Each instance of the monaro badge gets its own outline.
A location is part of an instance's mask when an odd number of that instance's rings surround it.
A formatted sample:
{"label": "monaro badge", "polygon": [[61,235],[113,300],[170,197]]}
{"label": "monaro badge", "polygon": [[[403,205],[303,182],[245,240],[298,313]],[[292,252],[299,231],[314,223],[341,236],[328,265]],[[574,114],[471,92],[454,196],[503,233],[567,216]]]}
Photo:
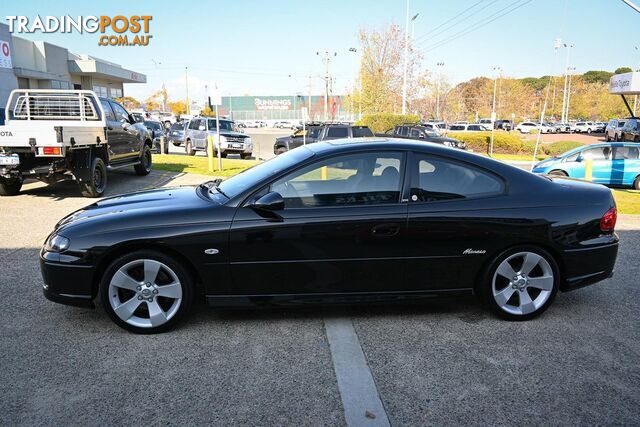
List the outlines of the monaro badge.
{"label": "monaro badge", "polygon": [[474,255],[485,254],[487,250],[477,249],[468,248],[463,251],[463,255]]}
{"label": "monaro badge", "polygon": [[209,248],[211,249],[205,249],[204,252],[205,254],[210,255],[218,254],[219,252],[220,251],[214,248]]}

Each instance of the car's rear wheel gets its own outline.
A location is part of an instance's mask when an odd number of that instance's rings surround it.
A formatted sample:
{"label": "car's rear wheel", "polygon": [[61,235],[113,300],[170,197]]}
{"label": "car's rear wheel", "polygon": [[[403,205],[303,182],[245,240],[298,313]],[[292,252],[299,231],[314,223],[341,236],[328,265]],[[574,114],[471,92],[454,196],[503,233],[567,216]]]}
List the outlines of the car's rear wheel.
{"label": "car's rear wheel", "polygon": [[186,141],[185,147],[185,151],[187,155],[192,156],[196,155],[195,154],[195,150],[193,149],[191,141],[189,140],[190,141]]}
{"label": "car's rear wheel", "polygon": [[152,166],[152,155],[151,150],[149,146],[145,144],[144,150],[140,159],[140,163],[134,166],[135,171],[138,176],[145,176],[149,174],[151,170]]}
{"label": "car's rear wheel", "polygon": [[613,140],[617,142],[619,139],[618,134],[614,134],[614,136]]}
{"label": "car's rear wheel", "polygon": [[549,175],[557,176],[561,176],[566,177],[568,176],[568,174],[562,170],[553,170],[549,172]]}
{"label": "car's rear wheel", "polygon": [[184,268],[172,258],[160,252],[145,250],[134,252],[116,259],[106,270],[100,285],[101,298],[109,316],[119,326],[134,333],[156,333],[169,330],[189,311],[193,297],[193,282]]}
{"label": "car's rear wheel", "polygon": [[23,182],[21,178],[14,178],[8,179],[4,178],[0,178],[0,196],[13,196],[19,194],[21,187]]}
{"label": "car's rear wheel", "polygon": [[241,159],[250,159],[252,155],[252,153],[241,153]]}
{"label": "car's rear wheel", "polygon": [[633,188],[636,190],[640,190],[640,175],[636,177],[633,184]]}
{"label": "car's rear wheel", "polygon": [[102,196],[107,186],[107,176],[106,167],[102,159],[98,157],[93,159],[91,167],[90,176],[89,180],[85,181],[79,183],[81,194],[85,197],[89,197],[94,198]]}
{"label": "car's rear wheel", "polygon": [[592,132],[592,131],[589,127],[586,132],[587,134],[591,134]]}
{"label": "car's rear wheel", "polygon": [[608,132],[605,136],[605,140],[606,142],[610,142],[611,141],[611,137],[610,139]]}
{"label": "car's rear wheel", "polygon": [[485,278],[483,293],[484,300],[496,315],[508,320],[529,320],[539,315],[546,310],[553,301],[557,293],[559,285],[559,272],[556,262],[548,252],[536,247],[522,247],[509,250],[498,256],[490,268]]}

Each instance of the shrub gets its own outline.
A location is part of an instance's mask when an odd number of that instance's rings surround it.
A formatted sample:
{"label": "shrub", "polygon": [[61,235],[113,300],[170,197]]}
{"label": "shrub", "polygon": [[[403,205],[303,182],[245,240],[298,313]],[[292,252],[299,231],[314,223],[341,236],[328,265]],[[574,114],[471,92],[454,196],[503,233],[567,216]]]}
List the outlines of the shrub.
{"label": "shrub", "polygon": [[583,146],[585,144],[575,141],[557,141],[557,142],[546,144],[544,144],[544,152],[551,156],[556,156],[564,153],[575,148]]}
{"label": "shrub", "polygon": [[[494,136],[493,153],[515,154],[524,153],[525,145],[523,140],[517,135],[503,131],[495,131]],[[454,138],[465,142],[467,148],[479,153],[488,153],[491,136],[491,132],[449,132],[446,137]]]}
{"label": "shrub", "polygon": [[374,114],[369,114],[364,116],[354,124],[362,126],[367,126],[375,133],[382,133],[393,128],[397,125],[407,123],[418,123],[420,120],[418,115],[399,115],[387,113],[378,113]]}

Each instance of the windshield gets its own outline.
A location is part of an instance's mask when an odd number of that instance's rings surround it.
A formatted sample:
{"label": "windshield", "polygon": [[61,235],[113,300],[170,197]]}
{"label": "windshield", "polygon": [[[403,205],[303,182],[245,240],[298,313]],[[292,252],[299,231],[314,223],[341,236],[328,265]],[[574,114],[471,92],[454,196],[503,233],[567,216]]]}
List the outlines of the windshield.
{"label": "windshield", "polygon": [[147,121],[144,123],[146,127],[155,130],[161,130],[162,128],[160,124],[161,123],[153,122],[149,122]]}
{"label": "windshield", "polygon": [[171,130],[184,130],[185,124],[183,123],[176,123],[171,126]]}
{"label": "windshield", "polygon": [[232,177],[222,182],[219,186],[220,191],[230,198],[232,198],[283,170],[291,167],[313,156],[313,152],[303,146],[298,148],[284,153]]}
{"label": "windshield", "polygon": [[[233,131],[233,122],[223,120],[219,120],[219,125],[221,130],[224,131]],[[216,120],[214,119],[209,119],[208,124],[209,131],[210,130],[216,131]]]}

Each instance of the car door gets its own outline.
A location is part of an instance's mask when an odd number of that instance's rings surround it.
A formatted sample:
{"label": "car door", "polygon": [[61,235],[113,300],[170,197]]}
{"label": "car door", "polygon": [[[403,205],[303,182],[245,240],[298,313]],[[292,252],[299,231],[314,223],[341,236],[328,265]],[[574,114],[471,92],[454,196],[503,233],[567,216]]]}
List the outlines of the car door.
{"label": "car door", "polygon": [[502,245],[509,245],[509,231],[507,226],[495,218],[495,211],[500,208],[508,209],[504,180],[490,171],[445,157],[414,153],[409,158],[410,181],[406,273],[406,285],[409,290],[453,290],[473,287],[475,276],[487,260],[486,256]]}
{"label": "car door", "polygon": [[632,185],[635,179],[640,173],[640,148],[635,146],[627,145],[623,146],[618,146],[614,148],[614,152],[612,164],[612,183],[622,185]]}
{"label": "car door", "polygon": [[[590,159],[592,163],[592,181],[597,183],[606,184],[612,183],[612,146],[601,146],[586,149],[582,151],[581,156],[582,163]],[[587,178],[584,174],[583,176],[578,176],[578,178]],[[585,162],[585,169],[587,167]]]}
{"label": "car door", "polygon": [[105,118],[107,129],[107,140],[110,160],[118,160],[126,157],[126,144],[124,136],[124,130],[122,127],[122,123],[117,119],[109,101],[105,99],[100,99],[105,114]]}
{"label": "car door", "polygon": [[138,127],[133,125],[130,120],[130,115],[122,106],[115,102],[109,101],[110,104],[114,112],[116,119],[119,120],[121,132],[123,158],[132,157],[137,157],[140,153],[141,145]]}
{"label": "car door", "polygon": [[262,213],[245,205],[239,208],[230,231],[230,265],[234,292],[241,294],[290,294],[384,292],[404,289],[403,271],[406,233],[407,203],[401,200],[404,178],[405,153],[397,151],[379,151],[340,155],[321,160],[300,168],[274,181],[257,193],[256,198],[268,192],[279,192],[285,200],[285,209],[272,213]]}

